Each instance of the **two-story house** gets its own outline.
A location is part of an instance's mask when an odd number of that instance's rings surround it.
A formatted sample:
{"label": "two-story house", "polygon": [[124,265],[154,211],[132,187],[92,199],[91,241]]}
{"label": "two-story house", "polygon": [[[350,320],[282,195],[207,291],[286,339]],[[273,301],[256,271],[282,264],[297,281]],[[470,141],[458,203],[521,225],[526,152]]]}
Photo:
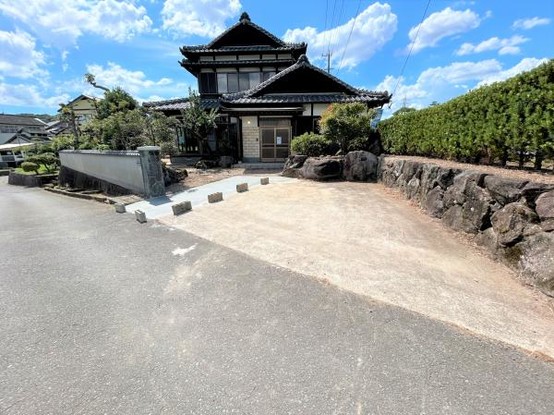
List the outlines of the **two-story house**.
{"label": "two-story house", "polygon": [[[184,57],[180,64],[198,79],[198,88],[203,108],[217,110],[219,115],[216,129],[209,138],[210,148],[216,152],[224,146],[230,147],[234,158],[246,162],[270,162],[283,161],[289,154],[292,137],[318,129],[317,122],[323,112],[331,103],[362,102],[370,108],[380,107],[389,102],[391,96],[386,92],[376,92],[358,89],[351,86],[310,63],[305,55],[307,48],[306,43],[287,43],[252,22],[247,13],[243,13],[238,22],[206,45],[181,47],[180,51]],[[163,112],[167,115],[178,115],[188,104],[187,98],[145,103],[145,107]],[[185,131],[179,130],[178,135],[179,150],[184,154],[191,155],[199,152],[199,146],[195,139],[187,136]]]}

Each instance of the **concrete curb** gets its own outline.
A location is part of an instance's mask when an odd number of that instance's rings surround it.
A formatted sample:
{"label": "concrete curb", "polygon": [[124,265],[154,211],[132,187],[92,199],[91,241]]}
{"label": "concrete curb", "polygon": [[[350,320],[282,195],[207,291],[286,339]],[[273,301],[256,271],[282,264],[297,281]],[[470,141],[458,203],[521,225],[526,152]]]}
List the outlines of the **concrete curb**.
{"label": "concrete curb", "polygon": [[47,187],[43,187],[44,190],[54,193],[71,197],[76,198],[87,200],[91,200],[102,203],[114,204],[118,202],[108,197],[99,195],[91,194],[85,194],[73,192],[64,191],[64,190]]}

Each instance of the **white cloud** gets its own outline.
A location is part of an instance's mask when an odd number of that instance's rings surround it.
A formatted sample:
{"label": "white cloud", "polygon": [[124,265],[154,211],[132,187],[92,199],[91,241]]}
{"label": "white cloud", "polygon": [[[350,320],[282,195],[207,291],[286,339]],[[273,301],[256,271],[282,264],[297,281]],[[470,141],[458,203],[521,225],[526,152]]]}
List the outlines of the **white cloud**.
{"label": "white cloud", "polygon": [[240,0],[166,0],[161,13],[163,20],[163,29],[171,32],[177,35],[195,35],[207,37],[214,37],[218,35],[226,29],[226,20],[232,17],[237,16],[242,7]]}
{"label": "white cloud", "polygon": [[90,33],[121,42],[130,39],[136,34],[149,31],[152,25],[152,21],[143,6],[137,6],[134,1],[100,0],[73,0],[69,1],[49,0],[27,0],[23,3],[19,0],[0,0],[0,12],[27,25],[44,43],[63,48],[74,45],[79,37],[86,33]]}
{"label": "white cloud", "polygon": [[385,116],[405,105],[410,107],[421,108],[427,106],[433,101],[444,102],[472,88],[503,80],[534,68],[548,59],[524,58],[516,65],[505,70],[497,59],[490,59],[477,62],[455,62],[446,66],[428,68],[421,73],[413,84],[407,83],[405,78],[397,78],[388,74],[374,89],[379,90],[387,90],[394,95],[391,109],[386,112]]}
{"label": "white cloud", "polygon": [[482,42],[476,45],[469,43],[464,43],[455,53],[460,56],[476,53],[481,53],[483,52],[497,50],[500,55],[513,54],[517,54],[521,52],[519,45],[528,41],[530,39],[517,35],[511,36],[513,37],[502,39],[497,37],[493,37]]}
{"label": "white cloud", "polygon": [[25,32],[20,31],[12,32],[0,31],[0,49],[2,52],[0,55],[0,74],[10,77],[23,78],[29,78],[38,75],[43,75],[47,72],[39,67],[45,63],[45,57],[43,53],[36,50],[35,40],[32,36]]}
{"label": "white cloud", "polygon": [[2,99],[1,105],[29,107],[44,108],[44,109],[57,110],[60,103],[64,103],[70,101],[70,96],[66,93],[58,95],[50,95],[40,90],[36,85],[28,84],[8,84],[0,81],[0,95]]}
{"label": "white cloud", "polygon": [[521,19],[515,20],[512,26],[513,29],[519,29],[528,30],[540,25],[548,25],[551,21],[552,20],[548,18],[544,18],[534,17],[533,18]]}
{"label": "white cloud", "polygon": [[511,68],[490,75],[481,80],[478,85],[479,86],[496,82],[502,81],[509,78],[519,74],[523,72],[531,70],[544,63],[548,62],[547,58],[538,59],[536,58],[524,58],[517,64]]}
{"label": "white cloud", "polygon": [[[332,64],[336,69],[340,69],[342,56],[342,67],[352,68],[361,62],[367,60],[383,47],[386,43],[390,41],[397,29],[397,16],[391,11],[391,7],[387,4],[374,3],[361,12],[358,16],[339,26],[322,32],[313,27],[287,29],[283,39],[288,42],[307,42],[309,46],[308,51],[311,59],[315,61],[322,61],[321,55],[327,53],[328,49],[332,51]],[[351,30],[352,34],[348,43]]]}
{"label": "white cloud", "polygon": [[457,11],[448,7],[443,10],[432,14],[420,24],[411,28],[408,35],[411,42],[406,49],[409,50],[413,47],[413,53],[416,53],[428,47],[435,47],[441,39],[463,33],[478,27],[480,23],[480,19],[478,15],[469,9],[462,11]]}
{"label": "white cloud", "polygon": [[164,77],[157,80],[148,79],[146,74],[142,71],[135,71],[129,70],[113,62],[109,62],[107,67],[95,64],[87,65],[87,72],[94,75],[98,84],[109,88],[120,87],[131,94],[140,101],[146,100],[140,97],[152,96],[186,96],[188,93],[188,85],[184,83],[178,83],[169,78]]}

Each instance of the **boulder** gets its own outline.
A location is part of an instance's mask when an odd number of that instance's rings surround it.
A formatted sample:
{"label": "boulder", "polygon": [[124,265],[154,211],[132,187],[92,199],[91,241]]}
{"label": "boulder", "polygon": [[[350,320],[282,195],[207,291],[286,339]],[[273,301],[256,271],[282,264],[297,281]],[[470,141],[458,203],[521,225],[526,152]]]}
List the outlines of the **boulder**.
{"label": "boulder", "polygon": [[441,218],[443,215],[445,210],[443,200],[444,194],[444,190],[439,186],[437,186],[430,191],[426,195],[422,200],[422,206],[427,212],[430,215],[437,218]]}
{"label": "boulder", "polygon": [[166,186],[171,184],[178,183],[182,180],[188,177],[188,173],[186,169],[182,168],[175,168],[171,166],[163,165],[164,182]]}
{"label": "boulder", "polygon": [[527,202],[529,206],[534,207],[536,199],[542,194],[550,191],[554,189],[554,185],[552,184],[537,183],[533,182],[528,182],[523,188],[521,192],[523,197],[525,197]]}
{"label": "boulder", "polygon": [[482,185],[486,174],[473,171],[466,171],[454,176],[452,185],[445,192],[444,202],[446,207],[450,207],[456,204],[463,205],[466,201],[469,193],[474,193],[474,190]]}
{"label": "boulder", "polygon": [[498,252],[498,237],[496,233],[492,227],[490,227],[485,230],[477,234],[475,238],[475,242],[479,245],[483,246],[485,248],[495,256]]}
{"label": "boulder", "polygon": [[324,180],[337,179],[341,177],[342,169],[342,158],[338,157],[311,157],[306,159],[300,171],[301,178],[315,180]]}
{"label": "boulder", "polygon": [[372,153],[365,151],[351,151],[345,156],[344,163],[344,168],[342,174],[344,179],[348,181],[376,181],[377,177],[378,158]]}
{"label": "boulder", "polygon": [[231,156],[220,156],[219,161],[219,166],[223,168],[230,168],[234,163],[234,158]]}
{"label": "boulder", "polygon": [[218,166],[218,161],[214,160],[202,159],[204,160],[200,160],[195,164],[195,168],[200,169],[207,169],[214,168]]}
{"label": "boulder", "polygon": [[554,231],[554,190],[541,194],[536,200],[536,204],[535,209],[540,219],[542,228],[546,231]]}
{"label": "boulder", "polygon": [[463,186],[464,190],[455,196],[459,199],[463,198],[463,204],[451,203],[449,207],[446,201],[450,188],[446,191],[443,199],[445,208],[448,209],[442,218],[445,223],[453,229],[471,233],[476,233],[487,227],[490,221],[490,208],[492,200],[487,191],[476,184],[478,182],[468,181]]}
{"label": "boulder", "polygon": [[417,197],[418,195],[420,185],[420,181],[415,175],[407,184],[404,188],[404,194],[406,195],[407,199],[411,199]]}
{"label": "boulder", "polygon": [[528,181],[508,179],[492,175],[484,177],[484,185],[494,199],[503,206],[516,201],[522,196],[522,189],[527,185]]}
{"label": "boulder", "polygon": [[300,170],[304,164],[308,156],[304,155],[290,155],[287,159],[284,166],[283,171],[281,172],[281,176],[297,178],[300,177]]}
{"label": "boulder", "polygon": [[550,296],[554,297],[554,233],[542,232],[525,238],[522,242],[507,250],[506,255],[511,256],[507,259],[513,263],[517,261],[518,267],[521,271],[523,277],[530,283],[546,294]]}
{"label": "boulder", "polygon": [[507,205],[492,215],[491,220],[493,228],[498,237],[498,243],[503,246],[509,246],[518,242],[523,238],[525,230],[532,224],[537,222],[538,218],[534,211],[524,204],[522,203],[515,202]]}

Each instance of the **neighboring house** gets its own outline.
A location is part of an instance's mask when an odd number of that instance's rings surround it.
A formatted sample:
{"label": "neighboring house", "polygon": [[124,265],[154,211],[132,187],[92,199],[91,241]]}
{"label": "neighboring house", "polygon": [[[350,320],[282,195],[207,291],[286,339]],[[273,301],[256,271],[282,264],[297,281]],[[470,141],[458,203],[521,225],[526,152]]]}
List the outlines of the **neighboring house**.
{"label": "neighboring house", "polygon": [[0,114],[0,134],[13,134],[9,139],[8,136],[3,136],[5,141],[0,143],[1,144],[5,144],[17,140],[17,137],[24,138],[28,138],[34,141],[47,140],[46,123],[36,118],[29,116],[27,116]]}
{"label": "neighboring house", "polygon": [[[247,13],[243,13],[239,21],[208,44],[199,46],[184,46],[180,50],[184,57],[180,65],[198,78],[198,88],[203,108],[218,110],[217,128],[209,138],[211,150],[224,153],[230,147],[235,159],[247,162],[272,162],[284,160],[289,154],[292,137],[318,129],[318,120],[326,108],[332,103],[353,102],[363,102],[370,108],[380,107],[389,102],[391,96],[386,92],[374,92],[355,88],[309,63],[305,55],[307,47],[305,43],[296,44],[286,43],[251,21]],[[188,104],[187,98],[150,102],[142,104],[147,108],[178,116]],[[177,129],[179,151],[188,156],[199,153],[200,145],[181,129]]]}
{"label": "neighboring house", "polygon": [[65,105],[72,109],[75,115],[77,123],[81,125],[95,117],[97,114],[97,98],[85,95],[80,95]]}
{"label": "neighboring house", "polygon": [[60,120],[54,120],[56,121],[49,122],[46,127],[46,130],[49,136],[54,137],[63,134],[73,134],[72,130],[68,122]]}

